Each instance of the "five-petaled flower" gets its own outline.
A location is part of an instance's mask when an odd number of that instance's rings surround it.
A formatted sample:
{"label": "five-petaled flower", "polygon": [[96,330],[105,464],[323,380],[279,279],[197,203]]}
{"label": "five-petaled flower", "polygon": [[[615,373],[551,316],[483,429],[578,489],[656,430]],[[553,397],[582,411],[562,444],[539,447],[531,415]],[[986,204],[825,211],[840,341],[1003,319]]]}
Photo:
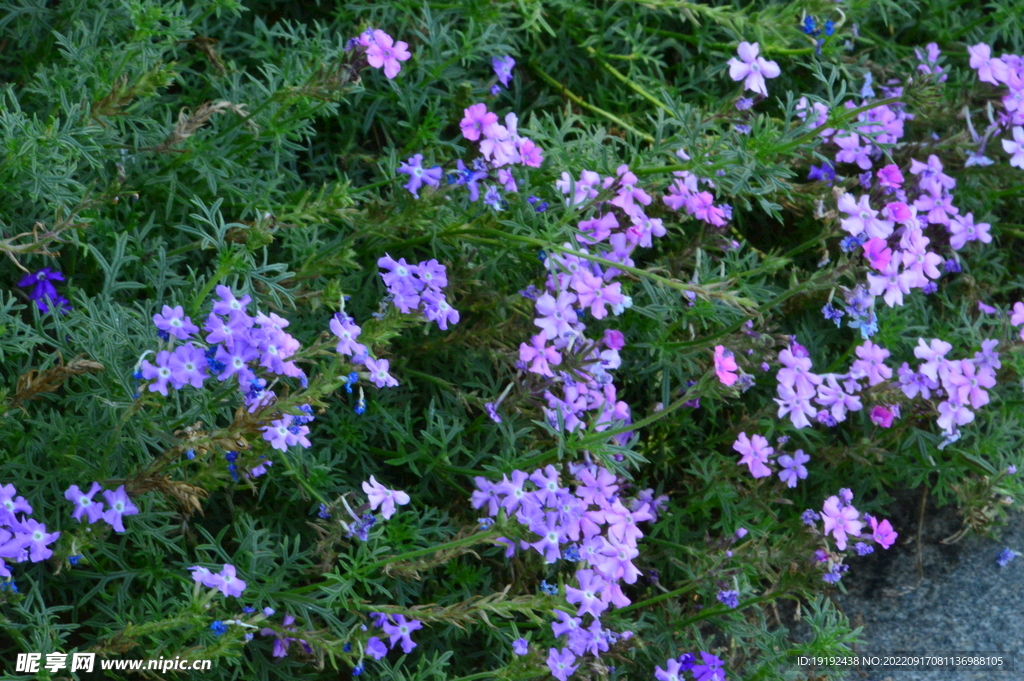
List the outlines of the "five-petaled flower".
{"label": "five-petaled flower", "polygon": [[759,56],[759,43],[752,44],[744,41],[739,44],[738,49],[739,59],[731,58],[728,63],[730,68],[729,73],[731,78],[735,81],[744,80],[744,89],[750,90],[767,97],[765,78],[774,78],[779,76],[781,71],[777,63],[773,61],[768,61]]}

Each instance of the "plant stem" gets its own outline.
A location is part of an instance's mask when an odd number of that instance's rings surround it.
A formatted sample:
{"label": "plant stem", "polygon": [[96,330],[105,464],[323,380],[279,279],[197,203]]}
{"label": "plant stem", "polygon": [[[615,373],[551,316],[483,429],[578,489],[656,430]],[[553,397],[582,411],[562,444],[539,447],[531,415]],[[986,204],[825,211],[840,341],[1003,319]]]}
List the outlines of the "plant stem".
{"label": "plant stem", "polygon": [[655,140],[652,136],[637,129],[624,121],[616,115],[590,104],[585,101],[551,76],[533,62],[528,62],[528,68],[544,81],[581,107],[591,111],[610,120],[640,137],[650,144],[654,144]]}

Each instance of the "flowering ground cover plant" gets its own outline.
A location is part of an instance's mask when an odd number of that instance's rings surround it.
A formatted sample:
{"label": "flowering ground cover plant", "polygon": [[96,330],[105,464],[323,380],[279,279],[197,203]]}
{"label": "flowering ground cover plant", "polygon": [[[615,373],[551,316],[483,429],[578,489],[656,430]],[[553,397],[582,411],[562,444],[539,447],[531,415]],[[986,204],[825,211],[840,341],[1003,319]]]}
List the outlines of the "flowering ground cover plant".
{"label": "flowering ground cover plant", "polygon": [[[1024,185],[1024,12],[1016,4],[805,0],[788,3],[393,2],[368,5],[213,1],[182,3],[84,1],[0,5],[0,221],[5,267],[0,291],[0,663],[10,678],[83,678],[66,657],[213,660],[213,678],[789,680],[843,678],[843,669],[798,667],[797,657],[849,653],[859,636],[827,597],[865,556],[915,535],[919,517],[887,517],[892,491],[910,489],[961,508],[965,532],[993,532],[1017,497],[1024,381],[1024,295],[1018,205]],[[809,625],[809,639],[790,637],[780,605]],[[37,668],[11,670],[26,653],[40,653]]]}

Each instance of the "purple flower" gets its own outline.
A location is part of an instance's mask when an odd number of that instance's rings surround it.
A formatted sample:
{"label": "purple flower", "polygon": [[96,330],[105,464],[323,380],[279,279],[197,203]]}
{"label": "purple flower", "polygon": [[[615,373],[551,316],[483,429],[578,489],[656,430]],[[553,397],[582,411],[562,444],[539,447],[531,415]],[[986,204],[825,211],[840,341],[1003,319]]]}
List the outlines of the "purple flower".
{"label": "purple flower", "polygon": [[169,363],[171,356],[169,351],[164,350],[158,353],[156,357],[156,365],[151,364],[148,360],[143,360],[141,364],[141,372],[145,380],[155,380],[155,382],[150,384],[148,388],[150,392],[159,392],[166,397],[168,395],[167,384],[171,379],[172,373]]}
{"label": "purple flower", "polygon": [[399,385],[398,381],[389,374],[389,360],[385,359],[376,360],[368,357],[364,365],[368,371],[370,380],[379,388],[392,387]]}
{"label": "purple flower", "polygon": [[411,56],[409,52],[407,43],[401,41],[395,42],[392,37],[381,30],[374,30],[372,41],[367,49],[366,54],[367,62],[373,67],[378,69],[383,67],[385,75],[389,80],[395,78],[402,68],[400,62],[408,60]]}
{"label": "purple flower", "polygon": [[[236,297],[229,287],[222,285],[218,285],[215,290],[220,299],[213,303],[212,312],[216,314],[232,316],[232,320],[249,316],[245,314],[245,309],[251,301],[251,296],[245,295],[240,299]],[[252,327],[251,321],[247,326]]]}
{"label": "purple flower", "polygon": [[691,670],[694,676],[694,681],[725,681],[724,662],[720,659],[713,655],[701,650],[701,656],[704,664],[695,664]]}
{"label": "purple flower", "polygon": [[90,524],[95,523],[103,517],[103,506],[102,502],[93,501],[94,495],[102,489],[98,482],[94,482],[89,492],[87,493],[82,492],[77,485],[71,485],[66,491],[64,495],[66,499],[73,502],[76,508],[71,517],[82,522],[82,514],[86,515]]}
{"label": "purple flower", "polygon": [[491,420],[496,423],[502,423],[502,419],[497,410],[497,404],[490,402],[484,404],[484,407],[486,412]]}
{"label": "purple flower", "polygon": [[361,333],[361,328],[355,324],[353,318],[338,313],[329,322],[330,331],[340,339],[335,349],[338,353],[350,356],[364,355],[368,354],[366,346],[355,341]]}
{"label": "purple flower", "polygon": [[836,173],[833,166],[830,162],[826,161],[820,166],[811,165],[808,176],[808,181],[822,181],[831,185],[835,179]]}
{"label": "purple flower", "polygon": [[418,198],[418,189],[424,184],[437,187],[443,174],[443,170],[438,166],[428,169],[424,169],[422,165],[423,158],[423,154],[416,154],[406,162],[401,164],[398,169],[399,173],[410,175],[410,181],[403,186],[416,198]]}
{"label": "purple flower", "polygon": [[423,283],[427,288],[438,292],[448,286],[447,274],[445,266],[441,264],[435,259],[432,259],[413,266],[414,273]]}
{"label": "purple flower", "polygon": [[185,345],[177,347],[168,359],[167,365],[171,372],[170,381],[173,387],[179,389],[188,384],[200,389],[207,375],[208,361],[203,351],[189,343]]}
{"label": "purple flower", "polygon": [[164,304],[162,314],[158,313],[153,316],[154,325],[159,329],[181,340],[188,340],[193,333],[197,333],[199,329],[184,313],[183,307],[179,305],[173,308]]}
{"label": "purple flower", "polygon": [[972,212],[961,216],[950,218],[948,226],[951,234],[950,244],[956,251],[962,248],[969,242],[977,240],[983,243],[990,243],[992,238],[989,232],[991,224],[985,223],[974,223],[974,218]]}
{"label": "purple flower", "polygon": [[547,665],[553,676],[561,681],[567,681],[568,677],[576,671],[578,665],[573,665],[577,657],[567,648],[558,649],[554,648],[550,648],[547,660]]}
{"label": "purple flower", "polygon": [[997,558],[997,562],[1000,567],[1004,567],[1013,560],[1020,554],[1007,547],[1002,550]]}
{"label": "purple flower", "polygon": [[739,435],[732,448],[742,455],[739,465],[747,465],[754,478],[760,478],[770,476],[772,471],[767,466],[770,457],[774,453],[774,449],[768,445],[767,439],[760,435],[754,435],[752,439],[744,432]]}
{"label": "purple flower", "polygon": [[890,356],[890,352],[868,340],[854,350],[859,359],[854,361],[851,366],[850,377],[856,379],[867,377],[870,386],[876,385],[892,377],[892,369],[884,364],[884,360]]}
{"label": "purple flower", "polygon": [[114,528],[115,531],[120,533],[125,531],[122,520],[123,516],[135,515],[139,513],[139,509],[134,505],[125,491],[125,485],[120,485],[116,491],[104,490],[103,495],[107,502],[110,508],[103,513],[103,519]]}
{"label": "purple flower", "polygon": [[70,307],[68,301],[57,293],[52,281],[65,281],[63,274],[50,268],[43,268],[35,273],[26,275],[16,284],[21,287],[35,286],[29,295],[30,300],[35,301],[40,312],[45,313],[49,311],[49,303],[53,303],[65,313]]}
{"label": "purple flower", "polygon": [[295,417],[290,414],[283,414],[281,418],[272,422],[268,425],[263,427],[263,438],[270,443],[272,447],[281,451],[286,451],[289,447],[298,444],[305,448],[309,448],[311,444],[306,436],[310,432],[308,426],[295,424]]}
{"label": "purple flower", "polygon": [[396,512],[396,505],[406,505],[411,501],[408,494],[402,491],[387,489],[371,475],[369,482],[363,481],[362,488],[369,498],[371,511],[376,511],[379,506],[384,519],[389,519]]}
{"label": "purple flower", "polygon": [[524,638],[520,638],[515,640],[512,645],[514,654],[518,656],[522,656],[528,654],[528,641]]}
{"label": "purple flower", "polygon": [[657,681],[683,681],[682,672],[685,670],[678,660],[669,658],[666,663],[666,668],[663,670],[660,666],[656,666],[654,676]]}
{"label": "purple flower", "polygon": [[[543,520],[538,517],[530,526],[531,531],[540,536],[540,540],[529,545],[543,555],[547,563],[555,563],[561,555],[559,544],[567,542],[565,530],[560,526],[558,514],[553,512],[547,512]],[[570,603],[575,602],[569,599]]]}
{"label": "purple flower", "polygon": [[717,595],[718,600],[729,607],[734,609],[739,607],[739,592],[734,590],[722,590]]}
{"label": "purple flower", "polygon": [[870,554],[874,552],[874,548],[871,546],[863,542],[859,542],[854,546],[855,550],[859,556],[862,556]]}
{"label": "purple flower", "polygon": [[31,562],[38,562],[50,558],[54,552],[46,546],[56,541],[60,537],[61,532],[47,533],[45,525],[33,519],[28,519],[21,522],[21,548],[28,548]]}
{"label": "purple flower", "polygon": [[779,478],[783,481],[787,483],[787,487],[792,488],[796,487],[798,479],[805,479],[808,473],[806,468],[803,464],[807,463],[810,457],[806,454],[801,449],[797,449],[792,457],[784,454],[778,457],[777,462],[784,469],[779,472]]}
{"label": "purple flower", "polygon": [[581,569],[575,573],[580,588],[566,586],[566,602],[579,605],[577,616],[581,617],[588,612],[596,618],[600,618],[601,614],[607,609],[610,601],[607,597],[606,591],[610,585],[607,581],[593,570],[587,569]]}
{"label": "purple flower", "polygon": [[1013,140],[1001,140],[1004,151],[1011,155],[1010,164],[1012,166],[1024,169],[1024,127],[1017,126],[1012,128]]}
{"label": "purple flower", "polygon": [[502,85],[507,88],[513,75],[512,70],[517,62],[510,56],[496,57],[492,58],[492,64],[494,71]]}
{"label": "purple flower", "polygon": [[807,509],[802,513],[801,518],[802,522],[805,524],[813,527],[818,520],[820,520],[820,515],[811,509]]}
{"label": "purple flower", "polygon": [[375,636],[371,636],[367,641],[366,646],[366,653],[378,661],[386,656],[387,648],[381,639]]}
{"label": "purple flower", "polygon": [[863,170],[870,170],[873,164],[870,156],[871,148],[871,144],[860,145],[861,137],[856,133],[852,133],[842,136],[837,135],[834,139],[835,144],[841,149],[836,155],[836,162],[849,163],[855,163]]}
{"label": "purple flower", "polygon": [[449,323],[454,324],[459,322],[460,318],[459,312],[448,304],[446,297],[443,293],[432,291],[425,291],[421,297],[424,306],[423,313],[427,320],[436,322],[441,330],[447,330]]}
{"label": "purple flower", "polygon": [[400,639],[403,651],[406,655],[411,652],[417,645],[411,638],[411,632],[422,628],[422,623],[416,620],[406,621],[404,615],[398,614],[393,616],[395,623],[385,622],[381,628],[390,636],[390,644],[392,649]]}
{"label": "purple flower", "polygon": [[237,577],[235,566],[225,563],[222,570],[219,574],[220,580],[217,588],[226,596],[240,597],[246,587],[246,583]]}
{"label": "purple flower", "polygon": [[738,45],[738,58],[731,58],[728,63],[730,77],[735,81],[744,80],[744,89],[750,90],[763,96],[767,96],[765,78],[774,78],[779,76],[781,71],[777,63],[773,61],[768,61],[759,56],[759,43],[750,44],[744,41]]}

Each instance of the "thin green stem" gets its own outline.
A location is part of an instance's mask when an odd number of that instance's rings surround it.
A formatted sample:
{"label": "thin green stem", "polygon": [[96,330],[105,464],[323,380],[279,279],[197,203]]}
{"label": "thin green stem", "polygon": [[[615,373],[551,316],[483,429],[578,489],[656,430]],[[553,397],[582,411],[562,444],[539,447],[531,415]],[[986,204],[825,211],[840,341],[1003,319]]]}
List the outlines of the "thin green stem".
{"label": "thin green stem", "polygon": [[585,49],[600,65],[614,77],[638,94],[656,106],[672,116],[672,110],[641,86],[633,81],[613,67],[606,61],[591,47],[585,47]]}
{"label": "thin green stem", "polygon": [[652,136],[637,129],[614,114],[590,104],[574,93],[547,73],[533,62],[528,62],[528,68],[549,85],[557,90],[579,106],[608,119],[643,139],[653,145],[655,141]]}
{"label": "thin green stem", "polygon": [[420,557],[434,553],[442,550],[458,548],[477,544],[486,543],[501,536],[502,532],[498,530],[491,530],[483,533],[473,535],[449,542],[388,557],[365,566],[366,569],[375,569],[389,564]]}

